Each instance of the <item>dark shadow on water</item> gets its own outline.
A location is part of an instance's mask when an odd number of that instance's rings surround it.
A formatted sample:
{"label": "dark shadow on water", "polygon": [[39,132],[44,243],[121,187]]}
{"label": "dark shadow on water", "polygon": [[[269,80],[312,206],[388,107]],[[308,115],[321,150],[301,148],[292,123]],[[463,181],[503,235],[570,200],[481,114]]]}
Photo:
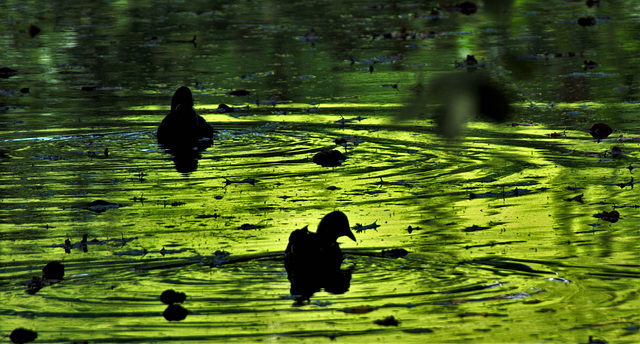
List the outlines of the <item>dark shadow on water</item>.
{"label": "dark shadow on water", "polygon": [[291,287],[290,292],[294,297],[296,301],[296,305],[301,305],[312,297],[314,293],[318,292],[322,289],[331,294],[344,294],[349,290],[352,276],[352,269],[342,269],[311,271],[306,271],[294,273],[290,268],[288,271],[288,278],[291,283]]}
{"label": "dark shadow on water", "polygon": [[170,155],[171,159],[174,163],[176,171],[182,173],[190,173],[196,171],[198,167],[198,161],[201,157],[201,153],[212,146],[213,141],[209,139],[204,140],[199,140],[196,145],[164,144],[158,145],[162,148]]}

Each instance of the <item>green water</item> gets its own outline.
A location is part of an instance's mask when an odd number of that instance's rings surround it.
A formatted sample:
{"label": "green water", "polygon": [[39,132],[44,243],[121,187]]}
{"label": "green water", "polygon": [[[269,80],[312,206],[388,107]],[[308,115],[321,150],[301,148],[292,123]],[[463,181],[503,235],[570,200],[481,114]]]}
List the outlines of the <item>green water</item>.
{"label": "green water", "polygon": [[[18,326],[38,332],[37,342],[270,342],[327,343],[524,342],[587,343],[591,337],[613,343],[640,342],[640,203],[634,183],[640,145],[640,60],[638,4],[630,1],[602,1],[600,7],[588,8],[583,2],[529,1],[478,1],[479,11],[472,15],[443,11],[439,20],[427,16],[437,2],[391,4],[361,1],[112,2],[32,4],[0,1],[0,66],[17,70],[19,74],[0,79],[0,336],[3,343]],[[352,225],[380,225],[356,234],[357,242],[341,238],[346,266],[354,267],[350,290],[344,294],[315,293],[310,304],[294,308],[281,255],[291,231],[307,225],[314,230],[322,216],[337,208],[347,214]],[[190,173],[178,172],[171,156],[156,144],[155,129],[169,110],[172,93],[183,84],[193,89],[196,111],[218,130],[212,146],[201,153]],[[477,118],[468,87],[478,74],[487,76],[509,96],[512,114],[506,122]],[[164,320],[160,293],[168,288],[186,293],[187,319],[177,322]],[[28,295],[26,285],[51,260],[65,265],[65,280]],[[311,157],[324,148],[337,148],[349,157],[342,166],[331,168],[314,164]],[[615,131],[600,143],[586,132],[593,123],[607,123]],[[97,214],[85,207],[97,199],[121,205]],[[381,249],[404,248],[411,253],[398,259],[379,257]],[[77,245],[85,233],[90,241],[86,253],[76,246],[65,254],[64,241]],[[478,59],[480,68],[455,68],[469,53]],[[596,25],[584,28],[574,22],[588,14],[598,19]],[[615,210],[621,215],[615,223],[593,216]],[[229,115],[215,111],[221,102],[239,108]],[[438,117],[443,113],[469,116],[468,123]],[[393,316],[400,324],[385,327],[373,322]],[[440,136],[442,122],[449,124],[454,138]],[[346,149],[333,143],[340,136],[353,139]],[[314,27],[318,38],[314,45],[303,37]],[[280,105],[255,105],[276,95]],[[43,31],[30,38],[28,28],[33,22]],[[227,94],[239,88],[252,92],[247,97]],[[597,68],[584,70],[584,60],[596,60]],[[403,26],[417,37],[400,37]],[[621,156],[611,157],[612,147],[620,147]],[[230,252],[225,261],[214,252]]]}

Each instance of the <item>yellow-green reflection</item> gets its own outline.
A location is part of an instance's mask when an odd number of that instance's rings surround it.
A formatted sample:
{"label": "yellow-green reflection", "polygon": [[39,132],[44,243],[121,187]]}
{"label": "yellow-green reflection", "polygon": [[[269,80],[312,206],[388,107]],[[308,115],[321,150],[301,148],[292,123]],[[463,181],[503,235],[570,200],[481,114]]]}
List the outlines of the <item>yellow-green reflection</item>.
{"label": "yellow-green reflection", "polygon": [[[0,60],[21,73],[3,80],[0,102],[1,189],[0,329],[6,336],[16,327],[33,328],[44,342],[247,342],[271,340],[285,342],[455,342],[587,342],[590,336],[612,342],[638,340],[637,269],[637,191],[629,184],[638,164],[637,43],[628,39],[638,33],[630,1],[588,9],[580,4],[532,1],[512,1],[497,13],[488,0],[470,17],[447,11],[437,22],[413,14],[427,14],[433,5],[372,8],[368,2],[294,3],[125,2],[78,5],[56,2],[37,8],[7,2],[1,18]],[[316,225],[321,217],[335,208],[346,212],[352,225],[380,225],[357,234],[358,243],[342,240],[347,265],[355,266],[350,291],[341,296],[318,292],[307,307],[292,307],[286,273],[280,257],[292,229]],[[442,75],[470,73],[454,65],[471,53],[485,66],[477,69],[515,94],[513,117],[504,123],[479,122],[471,112],[456,141],[438,137],[434,114],[440,100],[424,90]],[[213,145],[201,153],[195,172],[177,173],[170,155],[156,145],[155,128],[168,111],[171,95],[182,84],[192,88],[197,111],[218,129]],[[65,263],[65,280],[29,296],[24,285],[51,260]],[[182,322],[166,322],[159,296],[166,288],[186,292],[189,315]],[[349,157],[341,167],[321,168],[311,158],[323,148],[336,148]],[[404,26],[410,32],[435,31],[434,38],[372,39],[372,33],[399,33]],[[585,130],[601,121],[616,129],[609,139],[596,143]],[[594,28],[565,23],[586,12],[603,18]],[[100,199],[125,206],[95,213],[86,204]],[[406,258],[381,258],[379,251],[402,247],[411,252]],[[24,30],[36,18],[44,32],[31,39]],[[616,209],[622,218],[612,223],[592,216]],[[77,245],[65,253],[63,243],[78,244],[85,233],[90,241],[85,254]],[[302,38],[313,26],[320,37],[314,48]],[[239,108],[232,115],[215,112],[221,102]],[[216,266],[216,250],[231,252],[228,262]],[[398,327],[374,324],[390,315],[400,321]],[[597,60],[599,69],[583,71],[583,59]],[[227,93],[237,89],[248,89],[250,96],[234,97]],[[275,106],[255,103],[273,97],[284,102]],[[603,153],[618,145],[623,153],[615,158]],[[350,140],[347,148],[335,144],[336,137]],[[554,56],[572,51],[586,56]],[[82,85],[102,87],[83,92]],[[184,43],[196,34],[196,45]]]}

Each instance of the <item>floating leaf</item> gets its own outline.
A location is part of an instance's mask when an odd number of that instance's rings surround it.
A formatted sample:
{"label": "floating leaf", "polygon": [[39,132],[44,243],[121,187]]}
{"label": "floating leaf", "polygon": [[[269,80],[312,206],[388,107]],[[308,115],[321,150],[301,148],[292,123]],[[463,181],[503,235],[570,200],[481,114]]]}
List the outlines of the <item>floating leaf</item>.
{"label": "floating leaf", "polygon": [[355,224],[357,225],[351,228],[357,232],[355,233],[359,233],[363,232],[368,229],[372,229],[377,231],[376,227],[380,227],[380,225],[377,225],[376,221],[372,222],[374,223],[368,225],[364,225],[357,223]]}
{"label": "floating leaf", "polygon": [[359,306],[348,308],[343,309],[344,313],[361,314],[368,313],[374,311],[375,309],[374,307],[367,305],[363,306]]}
{"label": "floating leaf", "polygon": [[600,218],[605,221],[607,221],[613,223],[617,222],[620,218],[620,215],[618,211],[614,210],[610,212],[608,212],[604,211],[600,213],[593,215],[593,217]]}
{"label": "floating leaf", "polygon": [[314,155],[312,161],[315,163],[324,167],[336,167],[341,165],[348,158],[344,154],[336,150],[323,150]]}
{"label": "floating leaf", "polygon": [[591,126],[588,130],[591,136],[599,141],[600,140],[607,138],[613,131],[610,127],[609,125],[602,123],[596,123]]}
{"label": "floating leaf", "polygon": [[383,326],[398,326],[399,322],[399,321],[394,318],[393,316],[390,316],[383,319],[377,320],[374,321],[375,324]]}
{"label": "floating leaf", "polygon": [[573,198],[569,198],[565,200],[567,201],[576,201],[580,203],[584,203],[583,198],[584,194],[580,194],[581,195],[574,196]]}
{"label": "floating leaf", "polygon": [[397,249],[382,250],[381,255],[385,258],[398,258],[406,256],[409,252],[407,250],[400,248],[395,248]]}
{"label": "floating leaf", "polygon": [[38,337],[36,332],[34,331],[22,328],[15,328],[11,333],[9,337],[12,342],[15,343],[26,343],[34,341]]}
{"label": "floating leaf", "polygon": [[240,226],[239,229],[246,230],[260,229],[264,227],[265,226],[255,225],[248,224],[244,224]]}

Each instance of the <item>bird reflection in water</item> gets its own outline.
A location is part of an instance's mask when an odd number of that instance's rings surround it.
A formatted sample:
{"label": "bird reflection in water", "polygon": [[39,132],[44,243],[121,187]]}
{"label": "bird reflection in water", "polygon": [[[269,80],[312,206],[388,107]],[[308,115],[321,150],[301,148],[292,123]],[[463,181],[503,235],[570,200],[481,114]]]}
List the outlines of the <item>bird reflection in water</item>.
{"label": "bird reflection in water", "polygon": [[191,91],[188,87],[182,86],[176,90],[172,98],[171,105],[171,111],[162,121],[157,130],[157,136],[158,144],[162,145],[171,156],[177,171],[184,173],[192,172],[196,170],[198,165],[198,161],[201,157],[201,152],[212,146],[212,140],[214,131],[211,125],[207,123],[203,117],[197,114],[193,107],[194,103]]}
{"label": "bird reflection in water", "polygon": [[309,302],[312,295],[322,289],[333,294],[343,294],[349,290],[351,278],[351,270],[341,270],[343,258],[339,245],[336,241],[339,237],[346,236],[355,241],[355,237],[350,228],[347,216],[342,211],[334,211],[323,217],[315,233],[309,231],[307,227],[293,231],[290,236],[288,245],[285,251],[285,266],[291,286],[290,292],[296,301],[296,305],[302,305],[305,301]]}

